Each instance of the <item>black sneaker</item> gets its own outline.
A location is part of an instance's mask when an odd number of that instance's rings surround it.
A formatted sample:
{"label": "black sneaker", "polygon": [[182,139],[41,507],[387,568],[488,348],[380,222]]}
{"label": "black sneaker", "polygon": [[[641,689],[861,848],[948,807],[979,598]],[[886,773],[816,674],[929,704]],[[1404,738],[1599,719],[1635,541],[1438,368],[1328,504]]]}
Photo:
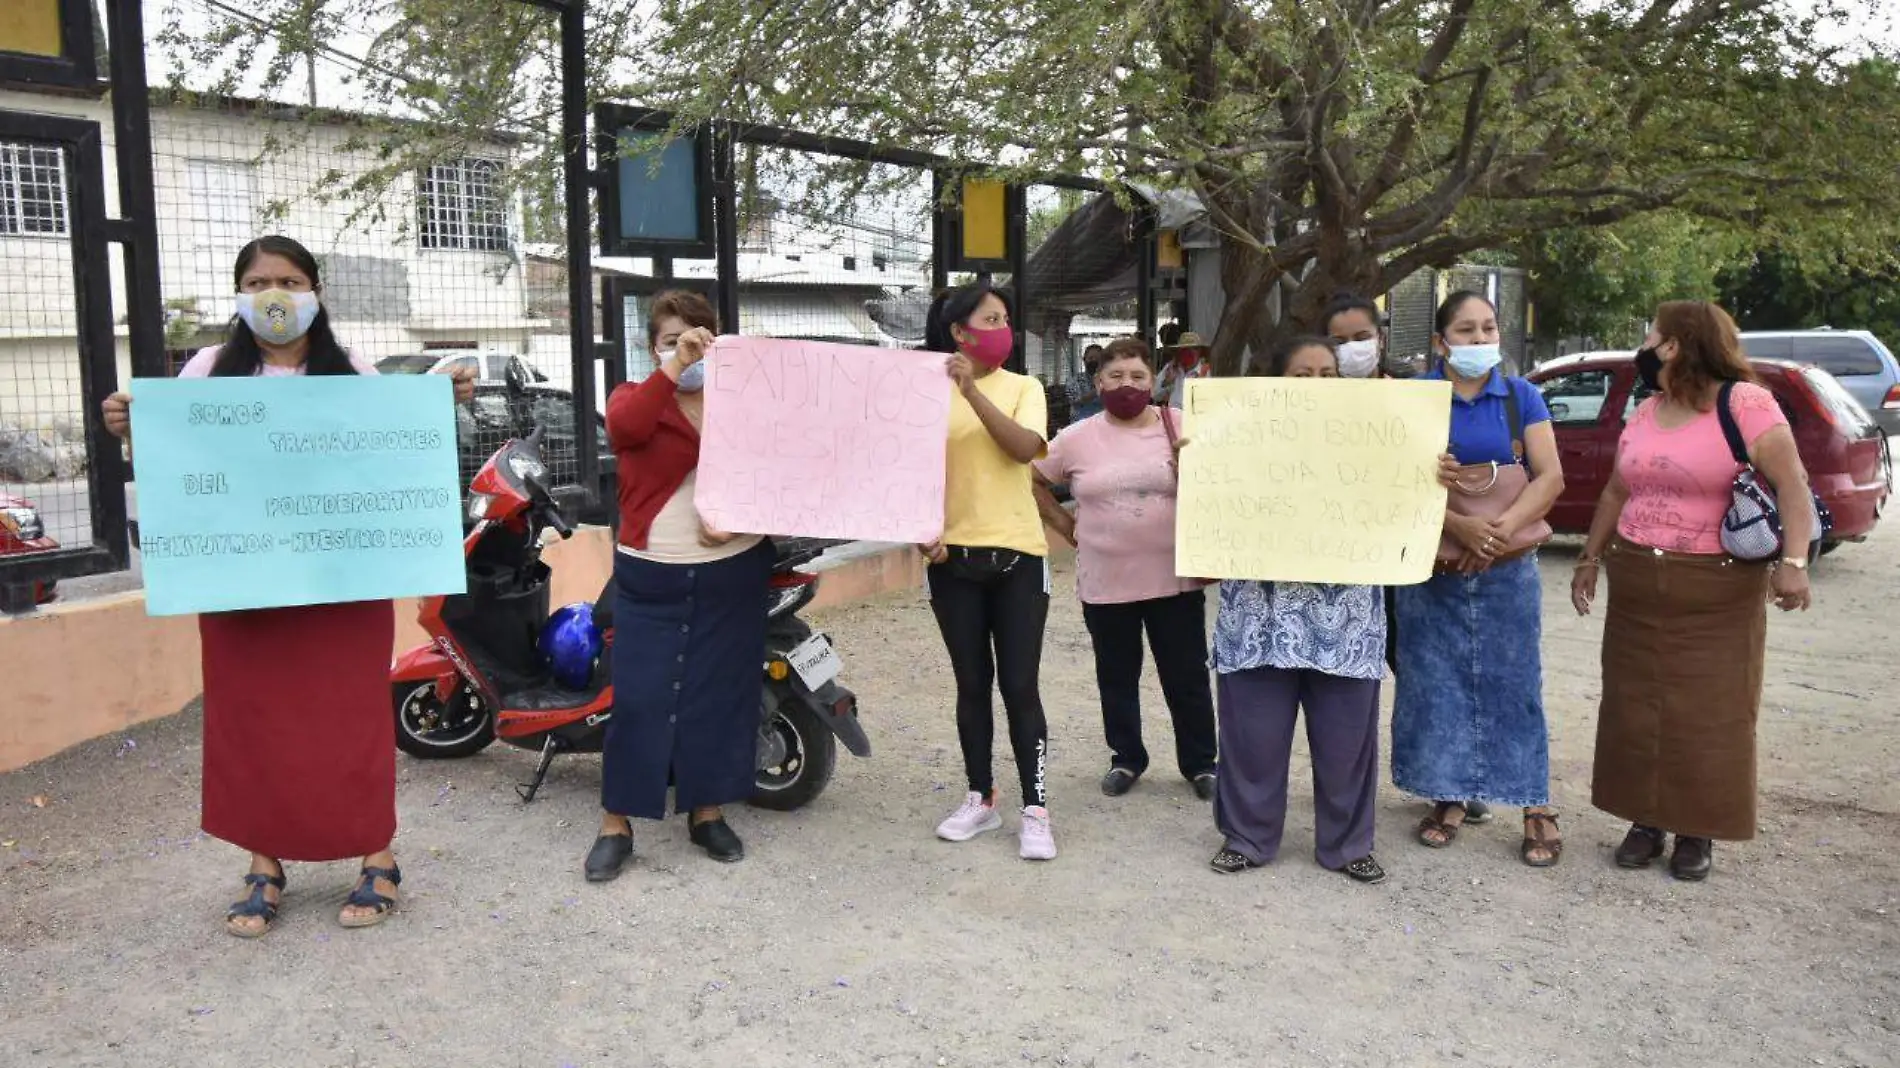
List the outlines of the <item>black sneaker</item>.
{"label": "black sneaker", "polygon": [[697,823],[689,821],[689,838],[695,844],[703,848],[712,859],[725,863],[738,862],[744,858],[744,847],[740,839],[722,817]]}
{"label": "black sneaker", "polygon": [[628,834],[602,835],[598,837],[586,857],[584,864],[584,875],[588,882],[606,882],[617,878],[624,864],[633,854],[632,835]]}
{"label": "black sneaker", "polygon": [[1464,802],[1464,806],[1466,813],[1464,823],[1476,826],[1486,824],[1492,820],[1493,814],[1487,804],[1481,801],[1472,800]]}
{"label": "black sneaker", "polygon": [[1100,787],[1103,794],[1110,797],[1119,797],[1128,793],[1138,781],[1139,775],[1127,768],[1117,766],[1110,768],[1101,781]]}

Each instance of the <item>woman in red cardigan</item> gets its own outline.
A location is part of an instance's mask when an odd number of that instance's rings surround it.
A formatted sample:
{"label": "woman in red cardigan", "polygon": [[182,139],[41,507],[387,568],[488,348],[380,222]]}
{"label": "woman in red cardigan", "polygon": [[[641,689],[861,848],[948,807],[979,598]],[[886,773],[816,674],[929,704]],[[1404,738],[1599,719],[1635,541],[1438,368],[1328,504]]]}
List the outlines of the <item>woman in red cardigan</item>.
{"label": "woman in red cardigan", "polygon": [[733,863],[744,858],[742,842],[723,817],[723,806],[743,801],[753,793],[765,623],[763,605],[775,555],[764,538],[713,531],[698,516],[693,499],[702,420],[703,358],[715,338],[716,314],[704,296],[671,290],[654,297],[649,317],[648,344],[658,370],[642,381],[619,386],[608,400],[607,431],[618,462],[620,527],[615,566],[614,712],[604,742],[601,827],[583,867],[588,882],[615,879],[633,851],[629,818],[664,819],[670,778],[676,811],[689,813],[689,838],[716,860]]}

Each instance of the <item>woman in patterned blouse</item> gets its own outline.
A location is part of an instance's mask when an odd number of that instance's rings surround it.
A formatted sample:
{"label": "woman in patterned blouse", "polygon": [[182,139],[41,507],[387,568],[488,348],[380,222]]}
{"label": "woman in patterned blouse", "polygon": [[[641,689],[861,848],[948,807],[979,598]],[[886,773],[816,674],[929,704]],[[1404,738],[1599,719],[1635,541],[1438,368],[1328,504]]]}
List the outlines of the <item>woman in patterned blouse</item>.
{"label": "woman in patterned blouse", "polygon": [[[1285,822],[1290,759],[1296,718],[1304,705],[1314,781],[1317,861],[1364,884],[1382,882],[1387,875],[1372,855],[1377,782],[1379,689],[1384,674],[1387,619],[1382,591],[1377,587],[1283,582],[1228,581],[1222,583],[1212,656],[1217,674],[1220,763],[1214,814],[1226,843],[1210,862],[1216,872],[1236,873],[1271,862],[1277,854]],[[1331,341],[1299,337],[1280,346],[1250,372],[1271,377],[1338,377],[1338,363]]]}

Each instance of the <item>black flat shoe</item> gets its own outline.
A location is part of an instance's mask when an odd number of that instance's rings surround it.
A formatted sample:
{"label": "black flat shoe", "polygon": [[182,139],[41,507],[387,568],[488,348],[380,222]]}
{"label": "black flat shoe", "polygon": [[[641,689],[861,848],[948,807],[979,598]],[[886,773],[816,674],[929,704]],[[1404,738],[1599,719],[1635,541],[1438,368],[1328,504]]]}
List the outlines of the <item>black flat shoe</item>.
{"label": "black flat shoe", "polygon": [[1210,868],[1224,874],[1236,874],[1252,868],[1257,868],[1262,866],[1243,855],[1230,849],[1221,849],[1210,861]]}
{"label": "black flat shoe", "polygon": [[1647,868],[1657,859],[1661,857],[1665,849],[1666,834],[1659,829],[1638,824],[1633,824],[1622,843],[1615,852],[1614,859],[1618,867],[1631,870]]}
{"label": "black flat shoe", "polygon": [[689,838],[695,844],[703,848],[712,859],[724,863],[738,862],[744,858],[744,847],[740,838],[722,818],[694,823],[689,821]]}
{"label": "black flat shoe", "polygon": [[627,834],[603,835],[598,837],[586,857],[584,865],[585,880],[591,882],[606,882],[617,878],[624,864],[634,853],[631,832]]}
{"label": "black flat shoe", "polygon": [[1121,767],[1111,767],[1100,782],[1101,793],[1109,797],[1119,797],[1128,793],[1138,780],[1139,776],[1129,769]]}
{"label": "black flat shoe", "polygon": [[1203,801],[1211,801],[1215,798],[1217,786],[1216,774],[1212,772],[1204,772],[1193,777],[1191,781],[1196,797]]}
{"label": "black flat shoe", "polygon": [[1387,873],[1371,854],[1350,862],[1340,870],[1354,880],[1361,883],[1372,885],[1384,882],[1387,878]]}
{"label": "black flat shoe", "polygon": [[1674,878],[1684,881],[1704,881],[1712,871],[1712,843],[1711,839],[1677,835],[1675,848],[1670,861],[1670,872]]}

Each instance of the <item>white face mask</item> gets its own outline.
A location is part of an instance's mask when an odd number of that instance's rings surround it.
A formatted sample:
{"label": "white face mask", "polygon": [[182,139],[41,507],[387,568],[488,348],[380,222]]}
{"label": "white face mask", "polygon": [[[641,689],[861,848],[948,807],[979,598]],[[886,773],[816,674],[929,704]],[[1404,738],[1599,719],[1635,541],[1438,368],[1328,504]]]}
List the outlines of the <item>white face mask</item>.
{"label": "white face mask", "polygon": [[1501,362],[1501,349],[1498,343],[1462,345],[1449,346],[1447,361],[1452,370],[1461,378],[1472,379],[1484,376]]}
{"label": "white face mask", "polygon": [[1371,378],[1379,366],[1379,342],[1375,339],[1368,340],[1341,342],[1336,345],[1339,372],[1342,377],[1353,378]]}
{"label": "white face mask", "polygon": [[311,291],[290,292],[282,289],[271,289],[256,293],[240,293],[236,295],[236,313],[261,343],[281,345],[287,344],[303,336],[313,324],[320,307],[317,295]]}

